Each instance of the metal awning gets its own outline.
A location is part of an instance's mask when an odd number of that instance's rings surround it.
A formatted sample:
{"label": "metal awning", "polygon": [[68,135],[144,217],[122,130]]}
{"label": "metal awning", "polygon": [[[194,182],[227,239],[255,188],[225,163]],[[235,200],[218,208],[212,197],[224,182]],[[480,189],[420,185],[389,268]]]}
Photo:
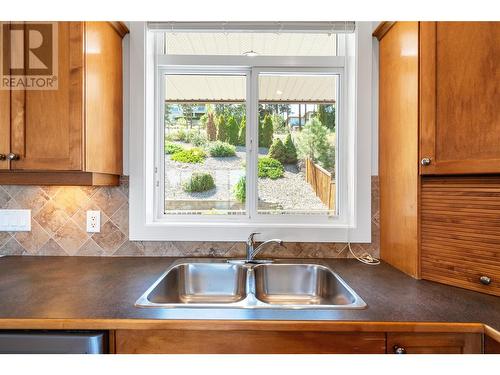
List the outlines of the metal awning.
{"label": "metal awning", "polygon": [[[259,79],[259,101],[270,103],[335,103],[337,97],[338,75],[261,75]],[[185,102],[197,103],[216,102],[244,102],[246,97],[246,76],[198,75],[166,75],[166,101],[174,103]]]}

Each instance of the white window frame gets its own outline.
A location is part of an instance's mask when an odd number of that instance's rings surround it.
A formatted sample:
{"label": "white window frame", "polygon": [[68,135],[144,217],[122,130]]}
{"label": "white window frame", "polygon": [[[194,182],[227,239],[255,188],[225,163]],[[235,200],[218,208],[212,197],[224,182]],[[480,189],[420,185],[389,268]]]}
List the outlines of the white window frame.
{"label": "white window frame", "polygon": [[[130,40],[131,65],[130,70],[130,115],[130,240],[243,241],[252,232],[261,232],[263,237],[277,236],[286,241],[307,242],[371,242],[371,99],[371,50],[360,53],[360,31],[364,37],[362,43],[371,45],[370,24],[356,26],[356,36],[344,56],[327,57],[319,59],[307,57],[241,56],[196,56],[197,64],[180,68],[179,65],[192,64],[192,56],[172,56],[155,54],[155,41],[144,22],[132,22]],[[255,215],[250,222],[245,215],[198,216],[194,218],[182,218],[183,214],[167,218],[158,210],[158,184],[164,184],[158,163],[163,157],[159,151],[163,149],[163,137],[158,137],[160,112],[156,110],[161,102],[158,73],[178,71],[197,71],[201,66],[215,72],[233,71],[247,74],[247,103],[257,103],[257,81],[259,72],[285,71],[341,74],[341,93],[339,115],[338,142],[342,142],[337,155],[343,161],[336,166],[339,179],[339,215],[325,222],[325,218],[312,215],[298,215],[303,218],[299,220],[297,215]],[[252,156],[248,139],[256,139],[257,126],[253,127],[255,134],[249,134],[252,127],[247,125],[247,179],[256,181],[256,159]],[[255,121],[257,108],[247,105],[248,121]],[[361,77],[370,79],[360,87]],[[248,84],[249,79],[254,80],[253,84]],[[252,58],[252,66],[247,62]],[[256,194],[255,190],[247,194]]]}

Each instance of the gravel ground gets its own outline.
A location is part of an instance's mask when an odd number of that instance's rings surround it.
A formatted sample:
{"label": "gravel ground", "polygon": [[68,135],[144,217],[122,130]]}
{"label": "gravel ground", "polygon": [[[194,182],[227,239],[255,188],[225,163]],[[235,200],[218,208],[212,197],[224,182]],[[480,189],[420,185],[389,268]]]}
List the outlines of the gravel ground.
{"label": "gravel ground", "polygon": [[[233,187],[245,173],[244,167],[246,156],[245,147],[237,147],[236,156],[232,157],[207,157],[203,163],[182,163],[171,160],[170,155],[165,155],[165,172],[166,178],[165,185],[167,194],[166,199],[171,200],[196,200],[203,199],[217,201],[234,201]],[[268,179],[259,179],[258,185],[259,193],[260,207],[266,209],[270,206],[277,206],[286,210],[325,210],[325,206],[315,194],[311,187],[305,180],[304,174],[294,165],[285,165],[285,171],[284,178],[274,180]],[[198,193],[187,193],[183,191],[182,187],[195,171],[211,173],[215,178],[216,188],[209,191]],[[259,148],[259,156],[266,156],[268,149]]]}
{"label": "gravel ground", "polygon": [[326,206],[321,201],[315,194],[311,187],[305,180],[304,173],[299,171],[295,165],[284,165],[285,171],[284,178],[274,180],[268,179],[259,179],[258,185],[259,195],[259,199],[265,202],[273,203],[277,203],[285,210],[325,210]]}

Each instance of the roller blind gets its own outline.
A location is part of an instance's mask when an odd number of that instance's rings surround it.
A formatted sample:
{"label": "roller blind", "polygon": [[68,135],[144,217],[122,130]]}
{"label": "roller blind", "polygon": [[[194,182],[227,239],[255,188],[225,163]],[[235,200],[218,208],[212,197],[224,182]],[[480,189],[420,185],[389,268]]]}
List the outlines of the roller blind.
{"label": "roller blind", "polygon": [[212,32],[216,31],[231,32],[260,32],[307,33],[352,33],[355,29],[355,21],[332,21],[328,22],[148,22],[148,29],[165,32]]}

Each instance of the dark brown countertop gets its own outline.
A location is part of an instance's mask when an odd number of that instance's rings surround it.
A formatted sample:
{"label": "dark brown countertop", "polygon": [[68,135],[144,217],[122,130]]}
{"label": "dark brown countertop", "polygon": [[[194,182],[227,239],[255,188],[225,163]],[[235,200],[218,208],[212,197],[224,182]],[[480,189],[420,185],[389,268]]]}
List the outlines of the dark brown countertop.
{"label": "dark brown countertop", "polygon": [[[138,308],[133,305],[137,299],[165,270],[176,259],[168,258],[54,257],[7,257],[0,258],[0,328],[20,328],[19,324],[11,325],[17,320],[49,319],[62,321],[60,328],[77,326],[66,324],[71,321],[108,320],[118,321],[126,319],[145,320],[158,319],[172,325],[173,319],[190,320],[200,319],[199,312],[192,308],[186,316],[178,311],[153,308]],[[378,266],[366,266],[354,260],[325,260],[367,303],[368,307],[362,310],[339,310],[332,312],[318,313],[317,319],[330,322],[387,322],[482,323],[500,332],[500,297],[492,296],[427,281],[415,280],[384,263]],[[219,310],[208,311],[209,319],[233,320]],[[245,319],[257,320],[266,319],[265,314],[253,310]],[[284,320],[300,320],[300,311],[292,311]],[[43,328],[38,324],[32,327],[26,324],[25,328]],[[109,321],[109,329],[115,328]],[[80,328],[87,328],[84,323]]]}

